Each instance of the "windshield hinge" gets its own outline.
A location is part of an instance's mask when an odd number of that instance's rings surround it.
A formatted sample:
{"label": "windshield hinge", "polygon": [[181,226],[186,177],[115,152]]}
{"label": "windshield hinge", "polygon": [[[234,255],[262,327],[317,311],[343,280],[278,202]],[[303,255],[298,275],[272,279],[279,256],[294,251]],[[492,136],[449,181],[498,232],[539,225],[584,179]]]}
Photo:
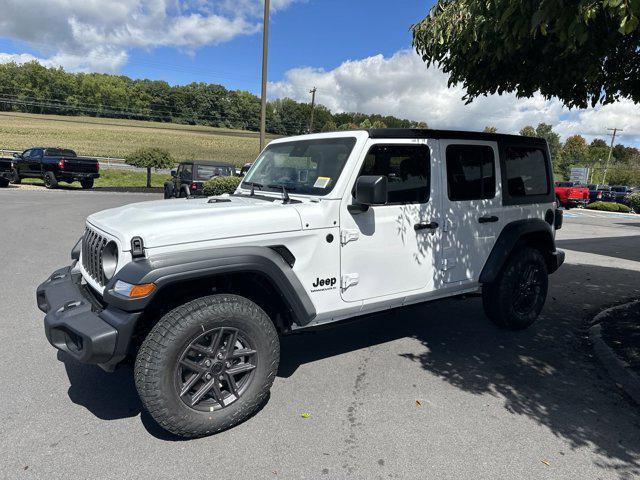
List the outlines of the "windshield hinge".
{"label": "windshield hinge", "polygon": [[359,236],[359,231],[357,230],[341,230],[340,236],[341,238],[341,244],[344,245],[348,244],[349,242],[358,240]]}

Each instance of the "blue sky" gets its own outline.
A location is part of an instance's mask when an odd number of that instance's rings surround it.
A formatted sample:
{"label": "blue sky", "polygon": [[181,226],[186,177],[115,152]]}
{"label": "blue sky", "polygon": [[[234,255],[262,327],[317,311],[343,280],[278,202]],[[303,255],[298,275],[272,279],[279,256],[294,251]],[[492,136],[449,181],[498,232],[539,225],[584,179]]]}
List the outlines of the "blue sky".
{"label": "blue sky", "polygon": [[[608,128],[615,126],[624,130],[621,142],[640,146],[640,106],[628,100],[584,110],[568,110],[556,99],[546,99],[537,93],[533,98],[519,99],[511,94],[483,96],[467,106],[461,99],[465,93],[461,86],[449,86],[447,76],[434,66],[428,68],[411,48],[410,26],[424,17],[433,1],[411,0],[271,0],[273,10],[270,29],[269,98],[291,97],[299,101],[309,101],[309,89],[318,86],[317,101],[334,111],[352,111],[387,114],[418,121],[426,121],[431,127],[478,130],[494,125],[501,132],[516,133],[524,126],[551,123],[563,138],[578,133],[588,138],[604,137]],[[46,65],[60,65],[71,71],[95,71],[124,74],[136,78],[162,79],[174,85],[197,81],[222,84],[229,88],[260,92],[262,0],[0,0],[0,62],[37,60]],[[50,28],[25,28],[35,18],[46,18]]]}
{"label": "blue sky", "polygon": [[[304,65],[332,69],[348,59],[359,59],[380,53],[390,55],[411,45],[410,25],[426,15],[429,2],[422,0],[401,0],[394,2],[393,12],[388,11],[392,2],[381,0],[308,0],[293,3],[285,9],[273,12],[270,25],[269,80],[280,80],[287,70]],[[213,46],[202,46],[189,53],[176,47],[134,48],[129,51],[129,60],[119,71],[124,74],[136,78],[162,79],[174,85],[198,81],[223,84],[227,87],[259,92],[261,71],[262,32],[237,37],[228,42]],[[26,52],[40,57],[41,49],[36,45],[0,37],[0,52],[19,54]]]}

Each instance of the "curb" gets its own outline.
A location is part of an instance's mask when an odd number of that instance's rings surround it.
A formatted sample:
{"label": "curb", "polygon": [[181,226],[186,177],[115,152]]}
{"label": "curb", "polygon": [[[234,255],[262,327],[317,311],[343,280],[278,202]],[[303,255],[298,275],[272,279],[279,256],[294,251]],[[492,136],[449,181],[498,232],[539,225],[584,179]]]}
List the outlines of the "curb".
{"label": "curb", "polygon": [[602,338],[602,330],[601,321],[609,314],[615,311],[636,303],[638,301],[634,301],[626,304],[610,308],[603,311],[596,315],[593,320],[594,324],[589,329],[589,336],[593,346],[596,355],[614,382],[636,403],[640,406],[640,377],[634,372],[630,370],[628,364],[617,356],[613,350],[606,343]]}

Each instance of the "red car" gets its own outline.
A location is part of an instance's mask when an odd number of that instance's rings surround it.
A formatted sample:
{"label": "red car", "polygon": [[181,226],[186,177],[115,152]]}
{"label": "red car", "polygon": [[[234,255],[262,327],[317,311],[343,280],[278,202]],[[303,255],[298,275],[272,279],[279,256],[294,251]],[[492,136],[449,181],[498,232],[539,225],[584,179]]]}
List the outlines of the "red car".
{"label": "red car", "polygon": [[588,187],[582,185],[574,182],[555,182],[555,189],[556,201],[558,205],[567,208],[578,206],[583,207],[589,203],[589,191]]}

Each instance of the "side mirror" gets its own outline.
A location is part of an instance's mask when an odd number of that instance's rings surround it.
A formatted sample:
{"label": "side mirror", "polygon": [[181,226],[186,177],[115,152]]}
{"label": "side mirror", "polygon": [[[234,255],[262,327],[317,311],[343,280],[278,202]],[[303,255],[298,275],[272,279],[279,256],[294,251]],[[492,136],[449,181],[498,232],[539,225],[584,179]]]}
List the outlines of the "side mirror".
{"label": "side mirror", "polygon": [[171,170],[171,176],[175,178],[177,175],[177,171],[175,170]]}
{"label": "side mirror", "polygon": [[358,178],[356,182],[356,192],[355,197],[358,204],[366,206],[383,205],[387,203],[388,181],[387,176],[371,176],[365,175]]}

